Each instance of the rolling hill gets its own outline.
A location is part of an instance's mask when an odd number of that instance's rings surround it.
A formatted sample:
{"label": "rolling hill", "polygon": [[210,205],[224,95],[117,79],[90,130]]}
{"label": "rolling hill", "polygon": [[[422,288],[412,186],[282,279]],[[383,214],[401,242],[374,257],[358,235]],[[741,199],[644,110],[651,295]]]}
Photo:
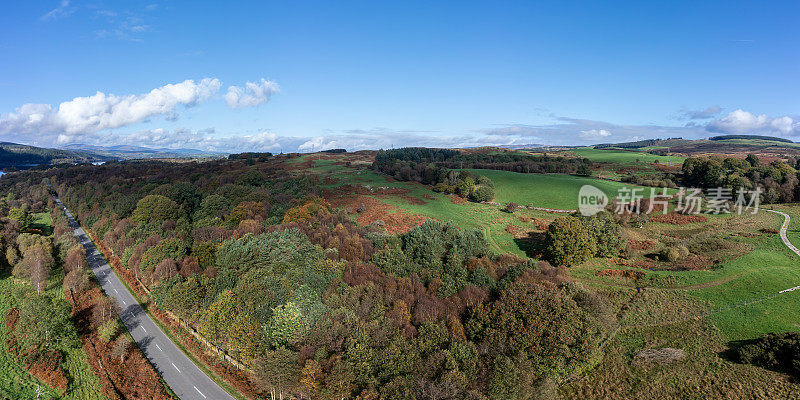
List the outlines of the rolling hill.
{"label": "rolling hill", "polygon": [[82,150],[70,150],[46,148],[7,142],[0,142],[0,168],[29,166],[43,164],[73,163],[100,162],[114,160],[114,157],[105,156]]}

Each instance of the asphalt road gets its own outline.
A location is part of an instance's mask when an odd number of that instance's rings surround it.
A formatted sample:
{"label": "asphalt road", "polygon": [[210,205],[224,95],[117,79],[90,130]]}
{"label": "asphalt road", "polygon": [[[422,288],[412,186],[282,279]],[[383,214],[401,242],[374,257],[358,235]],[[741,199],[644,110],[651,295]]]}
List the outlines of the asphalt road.
{"label": "asphalt road", "polygon": [[110,267],[80,226],[57,197],[56,202],[63,207],[75,236],[85,249],[88,263],[105,293],[116,299],[122,310],[121,319],[142,351],[177,396],[184,400],[196,399],[227,400],[235,399],[212,380],[189,359],[162,331],[141,307]]}

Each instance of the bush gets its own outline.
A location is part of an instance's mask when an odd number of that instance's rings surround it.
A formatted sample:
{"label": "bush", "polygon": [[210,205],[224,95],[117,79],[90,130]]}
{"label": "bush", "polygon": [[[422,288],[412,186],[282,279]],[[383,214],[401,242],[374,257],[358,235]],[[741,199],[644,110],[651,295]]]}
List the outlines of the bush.
{"label": "bush", "polygon": [[470,199],[476,202],[488,202],[494,199],[494,188],[487,185],[480,185],[472,191],[470,195]]}
{"label": "bush", "polygon": [[686,246],[682,245],[677,246],[663,249],[659,254],[660,258],[667,261],[671,262],[675,262],[683,259],[687,257],[690,253]]}
{"label": "bush", "polygon": [[583,221],[591,238],[594,243],[595,252],[593,255],[599,257],[613,257],[619,255],[621,251],[625,246],[625,241],[622,230],[611,214],[606,212],[602,212],[590,217],[584,218]]}
{"label": "bush", "polygon": [[735,350],[740,362],[757,365],[763,367],[787,372],[797,377],[800,377],[800,332],[787,332],[783,333],[770,333],[763,335],[754,341],[744,345]]}
{"label": "bush", "polygon": [[506,212],[513,213],[517,211],[521,206],[519,204],[512,202],[508,203],[506,203],[504,209]]}

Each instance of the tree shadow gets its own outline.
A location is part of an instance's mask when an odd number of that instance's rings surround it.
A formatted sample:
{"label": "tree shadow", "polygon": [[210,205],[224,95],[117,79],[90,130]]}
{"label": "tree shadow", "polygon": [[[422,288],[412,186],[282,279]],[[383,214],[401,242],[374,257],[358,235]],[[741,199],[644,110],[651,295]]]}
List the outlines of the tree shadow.
{"label": "tree shadow", "polygon": [[793,383],[800,383],[800,376],[795,375],[792,371],[787,368],[778,366],[774,367],[771,367],[759,364],[753,364],[742,361],[739,355],[739,349],[745,346],[757,343],[760,340],[757,338],[755,339],[737,340],[728,342],[728,347],[724,350],[717,353],[719,357],[732,363],[744,365],[751,365],[763,368],[767,370],[784,374],[788,376]]}
{"label": "tree shadow", "polygon": [[516,246],[530,258],[542,258],[545,248],[544,241],[546,234],[543,232],[528,232],[528,236],[521,238],[514,238],[513,240]]}

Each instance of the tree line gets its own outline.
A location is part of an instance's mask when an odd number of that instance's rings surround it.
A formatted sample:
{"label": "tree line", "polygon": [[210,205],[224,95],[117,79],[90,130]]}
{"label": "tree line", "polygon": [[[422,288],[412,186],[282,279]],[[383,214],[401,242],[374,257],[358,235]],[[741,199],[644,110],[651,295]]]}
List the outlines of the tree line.
{"label": "tree line", "polygon": [[759,186],[762,190],[761,203],[791,202],[800,200],[800,182],[797,176],[797,172],[800,167],[800,159],[789,158],[788,161],[776,160],[769,163],[762,163],[756,155],[750,154],[744,159],[729,157],[691,157],[686,159],[682,166],[682,178],[685,186],[701,188],[713,188],[722,187],[730,190],[733,195],[737,195],[741,188],[750,192]]}

